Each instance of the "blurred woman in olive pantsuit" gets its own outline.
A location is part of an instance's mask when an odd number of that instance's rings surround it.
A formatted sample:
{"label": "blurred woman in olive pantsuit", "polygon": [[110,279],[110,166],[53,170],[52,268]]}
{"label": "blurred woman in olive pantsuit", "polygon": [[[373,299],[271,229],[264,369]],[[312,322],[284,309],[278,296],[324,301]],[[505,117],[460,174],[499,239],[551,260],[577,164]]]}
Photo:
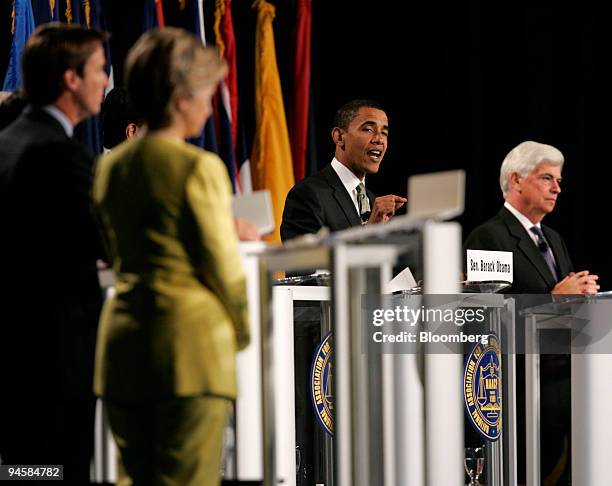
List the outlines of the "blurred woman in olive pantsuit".
{"label": "blurred woman in olive pantsuit", "polygon": [[198,134],[211,113],[211,97],[227,70],[215,50],[203,47],[193,35],[179,29],[167,28],[146,33],[131,50],[126,61],[126,87],[146,126],[145,134],[122,144],[100,160],[95,174],[94,201],[118,280],[115,297],[106,302],[101,319],[96,360],[95,391],[105,398],[110,424],[120,452],[119,484],[166,485],[218,485],[222,440],[229,401],[236,396],[235,353],[249,342],[245,281],[238,252],[236,232],[231,211],[231,188],[225,166],[217,156],[185,143],[183,139]]}

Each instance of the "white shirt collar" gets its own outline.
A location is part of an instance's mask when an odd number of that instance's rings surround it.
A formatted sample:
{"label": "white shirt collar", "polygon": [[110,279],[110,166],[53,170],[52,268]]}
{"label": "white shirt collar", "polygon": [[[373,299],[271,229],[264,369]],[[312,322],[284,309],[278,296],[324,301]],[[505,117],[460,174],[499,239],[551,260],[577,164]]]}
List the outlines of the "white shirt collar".
{"label": "white shirt collar", "polygon": [[335,171],[339,177],[345,188],[351,197],[353,201],[356,208],[357,212],[359,212],[359,208],[356,189],[359,184],[363,182],[365,187],[365,176],[362,182],[351,170],[339,161],[334,157],[331,163],[332,167]]}
{"label": "white shirt collar", "polygon": [[53,105],[47,105],[41,108],[59,122],[64,129],[68,137],[71,138],[74,132],[74,128],[71,122],[67,116],[59,109]]}
{"label": "white shirt collar", "polygon": [[541,224],[539,223],[535,224],[530,221],[525,215],[520,212],[509,203],[505,200],[504,207],[514,215],[525,229],[527,233],[533,241],[537,244],[537,236],[529,229],[535,226],[541,229]]}

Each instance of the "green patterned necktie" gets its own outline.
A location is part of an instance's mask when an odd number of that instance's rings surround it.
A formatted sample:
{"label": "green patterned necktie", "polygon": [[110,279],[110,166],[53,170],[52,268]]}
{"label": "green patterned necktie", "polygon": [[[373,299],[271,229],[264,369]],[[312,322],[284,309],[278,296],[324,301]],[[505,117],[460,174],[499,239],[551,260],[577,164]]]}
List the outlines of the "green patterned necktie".
{"label": "green patterned necktie", "polygon": [[366,222],[369,218],[371,210],[370,203],[365,190],[365,186],[362,181],[356,188],[359,212],[362,222]]}

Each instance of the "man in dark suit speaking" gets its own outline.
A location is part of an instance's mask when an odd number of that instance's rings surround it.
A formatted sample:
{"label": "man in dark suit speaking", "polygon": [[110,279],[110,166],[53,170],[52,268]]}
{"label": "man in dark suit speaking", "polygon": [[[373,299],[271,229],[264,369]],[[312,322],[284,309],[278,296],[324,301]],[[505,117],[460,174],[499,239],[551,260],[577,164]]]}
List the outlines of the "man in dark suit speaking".
{"label": "man in dark suit speaking", "polygon": [[97,229],[90,210],[93,157],[84,147],[72,138],[73,128],[79,122],[99,112],[107,81],[103,43],[108,36],[102,32],[64,24],[48,24],[38,28],[27,41],[22,60],[24,89],[30,105],[16,121],[0,132],[0,270],[0,381],[4,384],[0,406],[0,455],[5,464],[55,464],[64,466],[64,479],[74,484],[87,484],[92,453],[95,400],[92,389],[95,340],[102,297],[97,278],[96,260],[102,255]]}
{"label": "man in dark suit speaking", "polygon": [[[518,294],[587,294],[596,293],[599,288],[597,275],[590,274],[588,270],[575,272],[566,246],[561,236],[553,229],[541,224],[544,217],[554,210],[561,188],[561,173],[564,162],[563,154],[553,146],[526,140],[509,152],[502,164],[500,172],[500,183],[505,203],[496,216],[478,227],[469,235],[464,245],[465,249],[504,251],[513,253],[513,285],[505,293]],[[554,355],[543,355],[541,364],[543,376],[541,393],[542,409],[546,411],[542,416],[542,474],[543,484],[560,484],[569,474],[569,424],[570,420],[569,361],[566,356]],[[518,476],[519,485],[525,482],[525,469],[524,454],[525,449],[524,368],[524,361],[519,357],[516,371],[519,385],[517,389]],[[522,295],[517,303],[518,309],[529,304],[532,299]],[[517,340],[523,340],[523,324],[518,324],[517,329]]]}
{"label": "man in dark suit speaking", "polygon": [[391,195],[375,198],[374,194],[365,187],[365,175],[377,173],[386,151],[389,127],[386,113],[377,102],[369,100],[354,100],[343,105],[336,114],[331,135],[335,145],[335,158],[322,171],[297,183],[290,191],[286,199],[281,226],[281,237],[283,241],[308,233],[315,233],[323,227],[328,227],[332,232],[363,224],[386,222],[394,215],[395,211],[405,204],[406,198]]}

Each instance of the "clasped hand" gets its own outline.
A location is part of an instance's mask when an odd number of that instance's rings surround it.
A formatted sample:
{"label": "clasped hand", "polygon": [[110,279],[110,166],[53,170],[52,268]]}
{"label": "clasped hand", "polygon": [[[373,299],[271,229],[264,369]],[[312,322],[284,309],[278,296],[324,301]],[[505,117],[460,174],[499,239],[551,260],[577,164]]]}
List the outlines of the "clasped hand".
{"label": "clasped hand", "polygon": [[597,283],[598,275],[590,274],[588,270],[584,270],[579,272],[571,272],[562,280],[556,284],[552,291],[552,295],[565,295],[588,294],[592,294],[597,293],[600,287]]}

